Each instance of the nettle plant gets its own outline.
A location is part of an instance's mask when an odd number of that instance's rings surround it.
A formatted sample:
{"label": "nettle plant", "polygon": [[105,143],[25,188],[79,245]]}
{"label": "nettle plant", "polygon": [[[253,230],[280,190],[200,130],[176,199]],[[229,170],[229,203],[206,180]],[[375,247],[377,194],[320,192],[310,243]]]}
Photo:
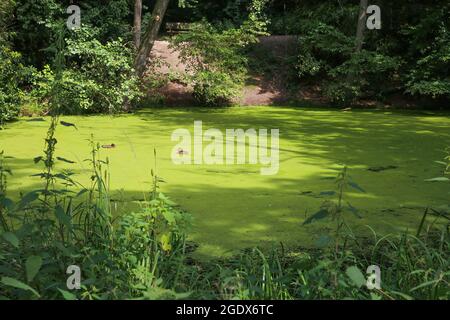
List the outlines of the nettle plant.
{"label": "nettle plant", "polygon": [[434,161],[438,164],[443,166],[443,171],[442,176],[430,179],[425,180],[431,182],[446,182],[450,181],[450,179],[447,177],[450,176],[450,147],[447,147],[445,151],[446,152],[446,156],[444,157],[443,161]]}
{"label": "nettle plant", "polygon": [[[337,176],[335,181],[336,185],[336,191],[324,191],[319,194],[323,196],[336,197],[336,199],[326,200],[323,203],[319,211],[318,211],[306,219],[303,223],[303,225],[308,225],[314,222],[327,218],[329,218],[336,223],[335,236],[336,250],[339,250],[339,239],[343,237],[346,238],[355,238],[351,228],[346,221],[346,216],[349,212],[358,218],[362,218],[359,212],[359,210],[352,205],[347,198],[346,194],[348,189],[352,189],[365,194],[365,190],[356,183],[348,173],[348,167],[344,166]],[[326,246],[330,243],[331,239],[330,235],[326,234],[321,235],[318,242],[320,246]]]}
{"label": "nettle plant", "polygon": [[[419,235],[421,231],[426,218],[429,214],[433,214],[438,218],[443,218],[448,221],[447,226],[447,230],[450,226],[450,200],[449,203],[445,205],[442,205],[437,208],[426,208],[420,225],[417,234]],[[438,164],[442,166],[442,175],[438,177],[424,180],[430,182],[439,182],[450,183],[450,147],[447,147],[445,151],[446,153],[442,161],[434,161]]]}

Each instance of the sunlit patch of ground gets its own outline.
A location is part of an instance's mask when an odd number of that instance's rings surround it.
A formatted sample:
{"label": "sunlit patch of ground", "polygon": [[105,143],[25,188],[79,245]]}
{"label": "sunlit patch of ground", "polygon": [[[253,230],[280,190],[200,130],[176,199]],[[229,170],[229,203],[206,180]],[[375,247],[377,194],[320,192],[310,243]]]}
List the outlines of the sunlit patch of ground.
{"label": "sunlit patch of ground", "polygon": [[[442,168],[433,161],[443,159],[445,147],[450,145],[450,116],[436,114],[394,113],[379,111],[361,111],[343,112],[336,110],[268,107],[209,109],[187,109],[145,110],[133,115],[114,116],[62,117],[66,121],[76,123],[78,129],[60,126],[57,131],[57,155],[78,162],[72,165],[60,162],[58,168],[70,169],[77,173],[77,180],[89,186],[89,164],[82,161],[89,157],[90,148],[88,143],[91,133],[100,144],[115,144],[116,148],[102,150],[102,156],[110,159],[112,198],[116,201],[118,210],[123,214],[138,207],[137,201],[145,198],[151,186],[150,170],[153,166],[153,148],[157,149],[157,172],[166,182],[161,189],[195,217],[195,224],[191,239],[199,244],[198,256],[215,256],[233,252],[237,249],[261,244],[282,241],[288,246],[308,246],[313,244],[323,230],[333,225],[321,222],[305,227],[301,225],[307,216],[315,212],[326,198],[319,193],[336,188],[333,181],[326,178],[335,174],[346,163],[354,180],[365,189],[366,193],[349,190],[348,199],[360,212],[363,218],[349,217],[351,224],[358,230],[369,232],[363,225],[369,225],[380,233],[416,228],[425,206],[448,203],[450,187],[446,184],[430,183],[423,180],[441,175]],[[170,157],[175,142],[171,142],[172,131],[179,128],[193,129],[194,120],[202,120],[204,129],[251,128],[280,128],[280,172],[272,177],[259,175],[260,165],[209,166],[205,165],[175,166]],[[23,120],[7,125],[6,130],[0,131],[0,149],[13,158],[7,161],[14,173],[8,184],[9,191],[14,195],[42,186],[39,178],[29,176],[38,172],[40,167],[33,164],[33,158],[42,154],[48,119],[44,122]],[[396,168],[375,172],[367,169],[389,166]]]}

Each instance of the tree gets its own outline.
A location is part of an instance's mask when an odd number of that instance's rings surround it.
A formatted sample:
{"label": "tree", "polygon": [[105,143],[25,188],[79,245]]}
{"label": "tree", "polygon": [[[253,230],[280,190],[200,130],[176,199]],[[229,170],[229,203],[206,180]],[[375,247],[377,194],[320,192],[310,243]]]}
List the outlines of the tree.
{"label": "tree", "polygon": [[364,33],[366,26],[366,18],[367,14],[368,0],[360,0],[360,7],[359,11],[357,28],[356,41],[356,52],[357,52],[361,51],[363,45],[364,39]]}
{"label": "tree", "polygon": [[157,0],[150,20],[148,26],[138,50],[135,60],[135,68],[138,76],[141,77],[144,75],[146,68],[147,64],[147,60],[153,47],[155,41],[157,37],[159,31],[170,0]]}
{"label": "tree", "polygon": [[8,36],[9,35],[8,28],[13,16],[14,4],[12,1],[8,0],[2,0],[0,3],[0,41],[5,40]]}
{"label": "tree", "polygon": [[142,0],[135,0],[134,13],[134,25],[133,29],[134,43],[136,50],[138,50],[140,46],[141,42],[141,32],[142,12]]}

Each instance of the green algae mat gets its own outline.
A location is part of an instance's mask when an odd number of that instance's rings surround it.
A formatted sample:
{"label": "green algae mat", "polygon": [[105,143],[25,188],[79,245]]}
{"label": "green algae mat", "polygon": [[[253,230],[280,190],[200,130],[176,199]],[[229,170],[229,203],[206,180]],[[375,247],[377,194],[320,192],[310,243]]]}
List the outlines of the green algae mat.
{"label": "green algae mat", "polygon": [[[331,179],[346,164],[352,178],[365,192],[347,190],[347,198],[362,217],[348,216],[349,222],[358,232],[367,232],[369,226],[379,233],[416,230],[425,207],[448,204],[450,185],[443,183],[431,183],[424,180],[442,175],[442,166],[434,162],[444,159],[446,146],[450,146],[450,117],[445,114],[375,111],[348,111],[316,109],[269,107],[235,108],[223,109],[148,109],[131,115],[109,116],[84,116],[62,117],[64,121],[76,124],[76,128],[59,126],[56,135],[58,140],[56,155],[77,162],[73,164],[60,162],[56,168],[75,171],[77,181],[89,186],[89,163],[82,161],[90,156],[89,140],[91,136],[102,145],[112,145],[116,147],[102,149],[101,157],[109,157],[112,195],[118,214],[124,214],[137,208],[151,188],[150,170],[154,167],[153,149],[157,150],[157,172],[165,181],[161,189],[183,208],[194,216],[194,224],[190,239],[198,244],[197,255],[207,257],[220,256],[232,253],[239,249],[257,245],[283,242],[287,246],[313,246],[323,230],[333,227],[329,222],[323,221],[303,226],[305,219],[318,210],[327,197],[327,191],[337,188]],[[175,165],[170,157],[176,143],[170,139],[175,130],[184,128],[193,132],[194,121],[202,121],[204,130],[215,128],[224,132],[228,129],[279,129],[279,169],[276,175],[260,175],[261,164],[219,165],[196,164]],[[7,160],[7,164],[14,172],[8,183],[9,192],[13,195],[42,187],[40,178],[30,176],[42,169],[33,163],[33,158],[42,154],[44,139],[50,119],[25,119],[7,125],[0,133],[0,149],[13,158]]]}

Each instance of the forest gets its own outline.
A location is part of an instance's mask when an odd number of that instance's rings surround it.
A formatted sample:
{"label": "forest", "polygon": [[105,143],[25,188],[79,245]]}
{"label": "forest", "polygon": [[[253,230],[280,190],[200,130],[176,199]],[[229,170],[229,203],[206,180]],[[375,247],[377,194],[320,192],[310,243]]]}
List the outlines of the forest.
{"label": "forest", "polygon": [[326,0],[0,0],[0,300],[449,300],[450,290],[450,2],[443,0]]}

